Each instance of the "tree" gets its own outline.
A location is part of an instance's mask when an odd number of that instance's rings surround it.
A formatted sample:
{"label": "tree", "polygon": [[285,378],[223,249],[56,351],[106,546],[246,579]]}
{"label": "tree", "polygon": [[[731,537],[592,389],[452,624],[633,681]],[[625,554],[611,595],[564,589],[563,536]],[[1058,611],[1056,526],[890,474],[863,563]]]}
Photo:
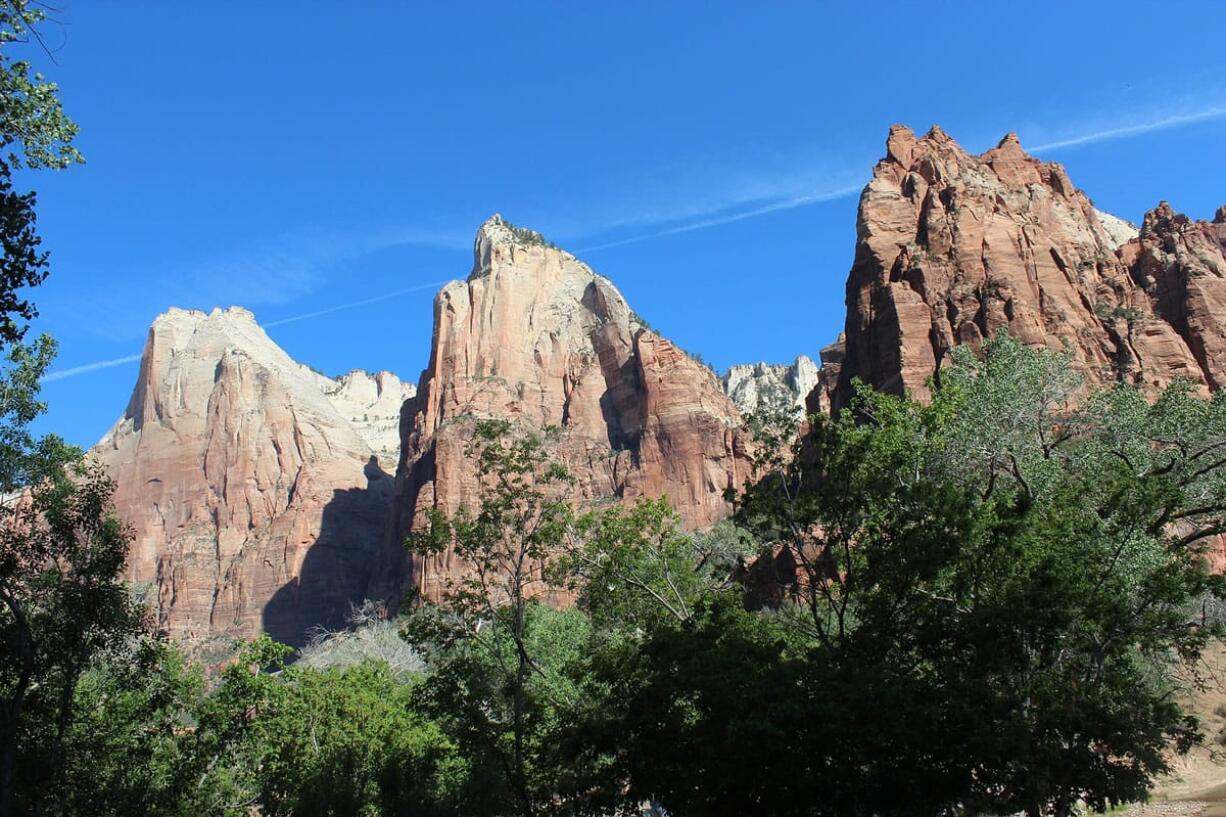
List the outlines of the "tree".
{"label": "tree", "polygon": [[59,795],[65,768],[65,744],[73,719],[77,684],[96,653],[110,648],[139,627],[139,613],[118,579],[127,550],[127,536],[107,510],[111,485],[100,472],[77,464],[81,454],[52,435],[37,441],[28,426],[45,408],[37,399],[39,383],[54,354],[54,342],[45,335],[25,346],[26,323],[38,313],[22,290],[44,282],[49,262],[35,228],[35,195],[14,190],[12,177],[19,168],[63,168],[83,159],[71,143],[78,129],[61,108],[57,86],[32,71],[29,61],[12,59],[12,48],[33,39],[42,42],[37,27],[47,16],[44,6],[24,0],[0,2],[0,251],[0,340],[7,363],[0,372],[0,496],[0,637],[5,647],[0,662],[0,815],[13,814],[17,769],[20,764],[24,801],[40,811]]}
{"label": "tree", "polygon": [[[1062,356],[1031,350],[1003,335],[986,344],[981,360],[968,349],[958,349],[926,406],[859,387],[851,406],[837,418],[811,418],[812,432],[787,455],[774,457],[772,473],[743,498],[739,519],[786,554],[793,573],[785,613],[813,646],[810,660],[830,667],[829,688],[844,691],[847,710],[865,713],[858,730],[826,735],[859,756],[850,767],[857,811],[937,813],[956,804],[1004,812],[1068,814],[1079,799],[1095,807],[1144,797],[1153,777],[1167,768],[1164,752],[1170,740],[1183,749],[1200,737],[1194,723],[1174,701],[1178,664],[1191,665],[1222,627],[1203,612],[1206,601],[1223,597],[1223,580],[1206,569],[1205,544],[1226,529],[1226,398],[1195,399],[1185,383],[1171,386],[1152,404],[1127,386],[1099,392],[1081,390]],[[890,791],[907,791],[907,805],[880,799]]]}
{"label": "tree", "polygon": [[96,655],[76,687],[75,715],[66,737],[64,781],[58,792],[57,813],[85,817],[122,817],[129,814],[188,815],[201,813],[191,807],[205,799],[196,795],[202,779],[209,780],[202,767],[187,751],[195,714],[205,692],[205,679],[201,667],[188,661],[180,650],[164,637],[141,636]]}
{"label": "tree", "polygon": [[[985,345],[981,358],[964,348],[942,372],[928,405],[859,388],[851,406],[837,418],[810,417],[808,434],[798,438],[791,417],[758,417],[764,478],[739,500],[737,519],[768,546],[760,567],[742,575],[774,586],[735,593],[698,593],[680,615],[642,615],[637,600],[676,587],[685,559],[668,536],[612,536],[630,550],[597,546],[599,577],[630,575],[635,581],[592,583],[585,592],[622,594],[589,609],[611,611],[639,632],[594,641],[579,678],[579,707],[557,742],[576,765],[597,770],[588,785],[587,813],[630,812],[649,799],[682,814],[853,815],[988,813],[1070,814],[1079,800],[1097,808],[1144,797],[1155,776],[1166,770],[1168,746],[1183,750],[1200,737],[1196,722],[1176,704],[1180,679],[1196,676],[1196,659],[1223,628],[1215,613],[1226,589],[1206,565],[1206,546],[1226,530],[1226,397],[1196,399],[1185,384],[1172,386],[1152,403],[1130,387],[1095,392],[1081,387],[1062,356],[1026,348],[1004,335]],[[634,515],[623,509],[595,537]]]}
{"label": "tree", "polygon": [[662,617],[682,622],[692,617],[698,604],[714,593],[737,588],[734,577],[757,548],[749,537],[726,522],[705,533],[693,534],[683,531],[679,517],[665,498],[640,498],[631,506],[616,505],[582,514],[567,537],[564,554],[557,573],[579,597],[579,604],[592,619],[593,626],[601,630],[647,630]]}
{"label": "tree", "polygon": [[479,509],[462,508],[451,517],[433,511],[425,530],[410,537],[408,544],[420,557],[452,552],[468,572],[447,582],[442,599],[447,609],[436,615],[418,615],[410,632],[411,638],[428,651],[450,644],[453,651],[437,684],[451,683],[462,717],[456,722],[474,746],[504,770],[507,789],[521,815],[539,814],[549,795],[536,784],[532,757],[550,706],[535,695],[556,691],[554,678],[537,647],[542,646],[532,630],[533,621],[547,615],[534,598],[550,588],[546,579],[547,563],[560,553],[571,519],[571,511],[562,492],[572,478],[548,457],[545,439],[531,434],[514,435],[509,422],[477,421],[473,442],[465,454],[477,462],[481,491]]}
{"label": "tree", "polygon": [[260,813],[276,817],[431,815],[463,813],[469,777],[467,765],[437,724],[421,713],[415,702],[417,681],[399,682],[386,663],[372,661],[320,671],[283,665],[289,651],[263,637],[247,651],[238,664],[226,672],[223,686],[200,709],[198,732],[193,737],[196,766],[208,770],[213,780],[200,788],[190,813],[246,814],[256,805]]}
{"label": "tree", "polygon": [[22,167],[61,169],[84,160],[72,143],[79,129],[63,111],[56,85],[32,70],[29,61],[11,59],[11,48],[34,39],[43,44],[37,28],[47,17],[46,7],[28,0],[4,0],[0,5],[0,249],[0,341],[13,345],[23,338],[26,327],[17,320],[28,321],[37,316],[37,309],[20,293],[23,288],[36,286],[45,280],[48,270],[48,254],[40,249],[41,241],[35,230],[35,194],[14,192],[12,174]]}
{"label": "tree", "polygon": [[14,814],[14,793],[20,788],[22,801],[41,811],[45,801],[62,795],[66,738],[73,723],[77,684],[95,656],[118,647],[142,629],[144,615],[120,577],[131,539],[108,509],[113,485],[97,467],[60,464],[64,454],[55,440],[45,440],[13,470],[35,480],[26,490],[9,496],[0,512],[0,639],[4,646],[0,670],[0,815]]}

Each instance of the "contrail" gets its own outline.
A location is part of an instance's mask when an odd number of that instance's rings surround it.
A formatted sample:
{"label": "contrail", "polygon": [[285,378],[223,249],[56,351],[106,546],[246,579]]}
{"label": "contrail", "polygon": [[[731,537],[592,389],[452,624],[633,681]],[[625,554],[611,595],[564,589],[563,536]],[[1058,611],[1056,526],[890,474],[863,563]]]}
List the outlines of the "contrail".
{"label": "contrail", "polygon": [[[705,217],[683,224],[582,248],[576,253],[588,253],[656,238],[696,231],[858,194],[863,186],[855,185],[776,201],[751,209],[730,214]],[[1218,106],[1191,113],[1167,116],[1147,122],[1116,127],[1029,147],[1030,152],[1038,153],[1134,136],[1209,121],[1226,118],[1226,107]],[[263,325],[267,328],[315,318],[397,297],[443,284],[447,281],[437,281],[402,289],[353,302],[276,320]],[[41,379],[45,383],[139,361],[142,355],[136,354],[51,372]]]}
{"label": "contrail", "polygon": [[423,284],[394,291],[362,300],[276,320],[262,325],[265,329],[298,321],[306,320],[394,298],[406,294],[443,285],[448,281],[442,280]]}
{"label": "contrail", "polygon": [[[667,228],[581,248],[577,253],[591,252],[672,235],[718,226],[826,201],[834,200],[858,194],[863,186],[857,185],[807,195],[778,200],[756,208],[720,216],[712,216]],[[1214,120],[1226,117],[1226,107],[1212,107],[1197,112],[1168,116],[1147,122],[1116,127],[1042,144],[1028,149],[1035,153],[1079,146],[1104,141],[1126,138],[1151,132]]]}
{"label": "contrail", "polygon": [[[324,309],[276,320],[262,325],[265,328],[311,319],[401,296],[406,294],[440,286],[448,281],[437,281],[397,290],[377,296]],[[45,383],[139,361],[143,355],[137,354],[119,358],[92,363],[52,372],[43,377],[41,382]]]}
{"label": "contrail", "polygon": [[1213,107],[1201,111],[1187,114],[1169,116],[1148,122],[1112,128],[1062,140],[1050,142],[1030,148],[1033,153],[1077,146],[1116,139],[1208,121],[1226,117],[1226,107]]}
{"label": "contrail", "polygon": [[708,217],[688,223],[652,232],[578,249],[576,253],[584,253],[643,241],[665,236],[689,232],[736,222],[772,213],[801,207],[821,202],[839,199],[860,193],[863,185],[855,185],[807,195],[780,200],[753,209],[725,215]]}
{"label": "contrail", "polygon": [[143,355],[137,354],[114,359],[101,361],[61,370],[49,373],[40,380],[44,383],[55,381],[74,376],[139,361]]}

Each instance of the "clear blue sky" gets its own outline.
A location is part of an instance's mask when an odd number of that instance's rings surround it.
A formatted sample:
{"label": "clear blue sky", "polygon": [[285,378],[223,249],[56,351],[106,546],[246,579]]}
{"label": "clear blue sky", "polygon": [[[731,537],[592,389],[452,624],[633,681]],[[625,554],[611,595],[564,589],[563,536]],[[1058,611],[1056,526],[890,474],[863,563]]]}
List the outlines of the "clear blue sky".
{"label": "clear blue sky", "polygon": [[[984,150],[1012,129],[1043,157],[1061,161],[1100,207],[1135,221],[1161,199],[1201,219],[1226,201],[1226,13],[1220,2],[1185,2],[1167,12],[1152,3],[533,3],[115,2],[61,0],[60,25],[45,31],[59,64],[31,55],[60,86],[89,164],[58,174],[30,174],[54,271],[35,299],[44,313],[36,326],[60,338],[60,370],[137,355],[151,319],[169,306],[246,305],[266,324],[468,274],[473,230],[494,211],[546,234],[616,282],[637,311],[674,340],[723,368],[734,362],[813,355],[842,328],[844,282],[854,246],[856,196],[895,121],[923,131],[935,121],[971,150]],[[269,334],[294,356],[327,372],[388,368],[414,381],[428,359],[433,285],[358,307],[270,327]],[[51,411],[43,426],[87,446],[121,414],[138,370],[131,362],[47,382]]]}

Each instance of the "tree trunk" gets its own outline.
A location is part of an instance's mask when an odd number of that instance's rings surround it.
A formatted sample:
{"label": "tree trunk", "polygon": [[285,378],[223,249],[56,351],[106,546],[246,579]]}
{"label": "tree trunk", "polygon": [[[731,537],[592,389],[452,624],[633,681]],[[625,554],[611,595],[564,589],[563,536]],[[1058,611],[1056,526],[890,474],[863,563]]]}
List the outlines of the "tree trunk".
{"label": "tree trunk", "polygon": [[22,667],[16,684],[11,696],[3,705],[3,725],[0,729],[0,803],[0,817],[16,817],[13,805],[14,781],[17,747],[18,725],[34,669],[35,650],[31,631],[21,606],[11,595],[4,593],[2,599],[12,614],[21,634]]}
{"label": "tree trunk", "polygon": [[525,817],[533,817],[533,808],[526,780],[524,742],[524,717],[526,684],[529,667],[524,641],[526,628],[522,573],[523,565],[523,557],[521,553],[514,581],[512,601],[513,607],[513,640],[517,655],[516,675],[513,691],[513,722],[515,785],[519,793]]}
{"label": "tree trunk", "polygon": [[16,755],[16,719],[8,717],[10,713],[6,712],[3,733],[0,737],[1,744],[0,749],[0,817],[15,817],[13,810],[13,784]]}
{"label": "tree trunk", "polygon": [[[58,791],[63,783],[64,771],[64,744],[67,730],[71,721],[76,688],[80,675],[80,668],[74,665],[67,672],[63,689],[61,691],[59,711],[57,718],[57,730],[51,753],[49,776],[52,783],[51,790]],[[35,813],[41,815],[44,811],[45,802],[48,791],[46,787],[39,787]]]}

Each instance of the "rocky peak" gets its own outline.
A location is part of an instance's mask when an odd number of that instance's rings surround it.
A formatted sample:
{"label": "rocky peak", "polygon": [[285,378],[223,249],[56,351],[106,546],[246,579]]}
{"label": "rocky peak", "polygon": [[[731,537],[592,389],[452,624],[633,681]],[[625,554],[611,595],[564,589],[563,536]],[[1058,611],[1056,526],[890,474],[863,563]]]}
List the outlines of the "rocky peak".
{"label": "rocky peak", "polygon": [[1177,333],[1197,362],[1202,381],[1210,388],[1217,389],[1226,384],[1226,228],[1219,222],[1198,221],[1176,211],[1166,202],[1146,214],[1138,237],[1119,248],[1118,255],[1130,277],[1145,293],[1148,310]]}
{"label": "rocky peak", "polygon": [[819,366],[809,357],[800,354],[791,364],[768,364],[764,362],[732,365],[721,380],[725,391],[742,413],[750,413],[769,406],[787,404],[793,406],[799,415],[806,411],[806,399],[818,384],[819,376]]}
{"label": "rocky peak", "polygon": [[428,594],[436,594],[442,579],[464,569],[449,554],[408,564],[400,543],[431,507],[451,512],[478,500],[477,472],[463,453],[478,417],[508,418],[522,430],[558,429],[554,455],[577,479],[573,496],[582,501],[627,501],[639,496],[668,496],[689,526],[708,526],[729,513],[722,491],[743,482],[750,467],[738,412],[711,371],[641,324],[612,283],[532,231],[514,227],[496,215],[479,229],[474,246],[474,269],[466,281],[444,285],[435,300],[431,356],[415,397],[405,407],[393,521],[380,567],[382,598],[397,599],[405,580]]}
{"label": "rocky peak", "polygon": [[184,642],[203,649],[234,636],[251,636],[263,629],[290,643],[300,643],[308,626],[341,624],[349,603],[364,597],[372,552],[379,542],[392,488],[391,477],[380,469],[377,423],[354,418],[386,415],[404,390],[392,375],[375,376],[373,393],[355,374],[336,382],[296,362],[266,335],[248,310],[234,308],[209,312],[173,309],[156,318],[149,332],[137,380],[125,414],[90,453],[116,479],[115,509],[136,535],[127,570],[130,579],[153,588],[160,623]]}
{"label": "rocky peak", "polygon": [[394,472],[399,452],[399,419],[403,403],[416,394],[416,384],[402,382],[394,373],[386,371],[371,373],[357,369],[333,379],[326,379],[319,384],[322,391],[342,417],[346,418],[377,457],[381,468],[390,473]]}
{"label": "rocky peak", "polygon": [[514,264],[517,252],[521,257],[529,255],[543,256],[548,252],[570,256],[545,239],[542,234],[533,230],[517,226],[507,221],[499,214],[494,214],[479,227],[474,243],[474,264],[468,280],[488,275],[496,265],[506,262]]}
{"label": "rocky peak", "polygon": [[[148,334],[137,383],[124,418],[138,426],[149,421],[168,420],[175,417],[205,415],[209,393],[194,387],[206,369],[232,357],[246,357],[261,367],[280,374],[291,376],[301,367],[269,339],[249,310],[236,306],[224,309],[216,308],[209,312],[172,308],[155,318]],[[317,410],[323,410],[324,398],[320,393],[309,398]],[[212,382],[215,372],[209,370],[208,381]]]}
{"label": "rocky peak", "polygon": [[1179,327],[1155,314],[1151,296],[1137,284],[1122,254],[1133,238],[1121,220],[1101,217],[1058,164],[1043,162],[1025,153],[1015,134],[1006,135],[995,148],[975,157],[937,127],[918,140],[908,129],[895,125],[887,139],[886,152],[861,196],[855,257],[847,286],[846,355],[833,403],[845,401],[851,378],[858,377],[879,388],[925,396],[927,379],[939,371],[955,344],[977,344],[1003,327],[1026,343],[1060,350],[1068,342],[1074,365],[1094,383],[1118,379],[1154,390],[1181,376],[1206,385],[1206,375]]}
{"label": "rocky peak", "polygon": [[907,126],[900,124],[895,124],[889,128],[886,145],[886,157],[881,161],[891,162],[901,167],[910,167],[912,163],[917,139],[913,131]]}
{"label": "rocky peak", "polygon": [[1179,231],[1189,226],[1193,223],[1186,215],[1176,212],[1167,201],[1161,201],[1158,206],[1145,214],[1140,232],[1144,238],[1153,238],[1160,235]]}

